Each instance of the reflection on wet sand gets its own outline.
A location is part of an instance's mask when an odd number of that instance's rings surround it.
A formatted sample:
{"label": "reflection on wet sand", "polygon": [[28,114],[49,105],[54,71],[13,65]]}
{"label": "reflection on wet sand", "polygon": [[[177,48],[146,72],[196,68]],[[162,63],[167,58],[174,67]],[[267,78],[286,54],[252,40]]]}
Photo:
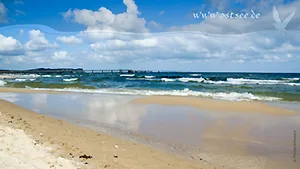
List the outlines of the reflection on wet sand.
{"label": "reflection on wet sand", "polygon": [[218,161],[221,166],[226,166],[230,168],[262,168],[260,169],[269,168],[297,168],[300,163],[298,162],[293,162],[291,157],[292,149],[291,143],[293,138],[291,135],[294,129],[300,129],[300,127],[297,123],[293,123],[292,118],[299,117],[297,116],[280,117],[282,118],[259,115],[249,116],[240,116],[236,115],[234,121],[232,119],[220,119],[206,127],[202,140],[202,145],[205,149],[197,155],[210,161]]}
{"label": "reflection on wet sand", "polygon": [[[32,94],[24,93],[20,94],[6,93],[0,93],[0,98],[10,101],[35,111],[85,125],[98,129],[112,128],[117,130],[128,131],[153,140],[159,140],[159,145],[165,145],[167,148],[179,153],[191,156],[195,159],[205,159],[208,163],[212,163],[216,166],[223,168],[254,169],[252,168],[263,169],[267,168],[274,169],[288,168],[295,169],[300,165],[300,159],[293,163],[293,134],[294,130],[300,131],[300,127],[299,123],[300,119],[300,115],[286,116],[273,116],[266,114],[253,114],[214,112],[206,111],[196,108],[181,106],[153,105],[136,105],[129,102],[137,96],[86,94],[71,93],[65,94],[44,94],[40,93]],[[296,155],[300,158],[300,147],[298,143]]]}
{"label": "reflection on wet sand", "polygon": [[98,122],[103,124],[107,124],[118,127],[125,128],[129,130],[137,131],[140,125],[140,118],[146,113],[144,107],[145,106],[136,106],[128,104],[128,98],[121,96],[114,97],[91,97],[86,100],[82,97],[73,98],[74,102],[81,103],[86,102],[86,107],[83,108],[85,111],[83,115],[89,120],[94,122]]}

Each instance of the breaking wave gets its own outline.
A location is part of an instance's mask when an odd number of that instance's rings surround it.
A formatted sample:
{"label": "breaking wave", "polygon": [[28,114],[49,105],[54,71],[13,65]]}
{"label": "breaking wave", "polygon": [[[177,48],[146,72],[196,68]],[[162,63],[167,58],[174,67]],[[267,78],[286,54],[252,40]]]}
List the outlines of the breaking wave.
{"label": "breaking wave", "polygon": [[154,76],[145,76],[146,79],[150,79],[156,77]]}
{"label": "breaking wave", "polygon": [[279,100],[282,98],[272,97],[268,97],[255,95],[251,93],[243,93],[231,92],[227,93],[223,92],[206,92],[192,91],[187,88],[183,90],[172,90],[168,91],[162,90],[148,90],[126,89],[114,89],[116,88],[100,89],[93,90],[85,89],[75,89],[70,88],[66,89],[54,89],[57,91],[81,92],[86,93],[93,93],[110,94],[114,94],[135,95],[141,95],[148,96],[157,95],[164,96],[162,95],[177,96],[198,96],[208,98],[225,100],[236,101],[252,101],[256,100],[263,101],[272,101]]}
{"label": "breaking wave", "polygon": [[188,74],[191,76],[201,76],[201,74]]}
{"label": "breaking wave", "polygon": [[37,79],[15,79],[16,82],[20,82],[31,81],[35,81]]}
{"label": "breaking wave", "polygon": [[168,82],[172,82],[176,81],[176,79],[164,78],[162,78],[161,81]]}
{"label": "breaking wave", "polygon": [[294,78],[283,80],[266,80],[250,79],[236,78],[238,79],[232,78],[227,78],[223,81],[219,81],[213,80],[209,78],[201,78],[203,77],[195,78],[188,77],[174,78],[162,78],[158,79],[153,77],[149,78],[150,77],[146,78],[147,77],[143,78],[127,78],[127,80],[145,80],[158,81],[169,82],[173,82],[177,81],[185,83],[192,82],[202,83],[213,84],[219,84],[238,85],[248,85],[246,84],[253,85],[285,85],[296,86],[300,86],[300,83],[296,83],[296,82],[298,78]]}
{"label": "breaking wave", "polygon": [[179,78],[178,81],[185,82],[199,82],[200,83],[205,81],[205,79],[203,78]]}
{"label": "breaking wave", "polygon": [[246,79],[240,78],[236,79],[232,78],[227,78],[227,81],[215,81],[207,80],[203,81],[206,83],[219,84],[231,84],[236,85],[249,84],[253,84],[270,85],[275,85],[280,84],[284,85],[299,86],[300,84],[300,83],[292,83],[288,81],[282,80],[266,80],[250,79]]}
{"label": "breaking wave", "polygon": [[134,77],[136,75],[134,74],[121,74],[120,77]]}
{"label": "breaking wave", "polygon": [[63,81],[67,82],[76,81],[79,79],[77,78],[71,78],[69,79],[63,79]]}
{"label": "breaking wave", "polygon": [[1,80],[0,81],[0,86],[3,86],[7,83],[5,81]]}

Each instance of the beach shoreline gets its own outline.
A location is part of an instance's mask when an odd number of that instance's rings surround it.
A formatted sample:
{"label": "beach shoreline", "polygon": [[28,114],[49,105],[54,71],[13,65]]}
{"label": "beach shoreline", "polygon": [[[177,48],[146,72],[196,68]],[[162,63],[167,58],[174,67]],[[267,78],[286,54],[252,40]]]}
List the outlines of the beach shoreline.
{"label": "beach shoreline", "polygon": [[[6,123],[15,129],[22,129],[26,134],[31,136],[42,144],[56,147],[54,152],[57,156],[72,160],[73,159],[81,160],[83,166],[82,168],[139,168],[196,168],[210,169],[215,167],[209,165],[202,161],[198,160],[194,160],[159,150],[146,145],[111,136],[109,134],[100,132],[61,120],[41,114],[36,113],[4,100],[0,100],[0,108],[2,123]],[[93,157],[90,159],[79,159],[79,157],[85,155]]]}
{"label": "beach shoreline", "polygon": [[[143,96],[141,95],[140,97],[131,101],[131,103],[136,104],[150,104],[171,105],[185,106],[197,108],[212,111],[217,111],[247,113],[260,113],[272,115],[296,115],[297,113],[296,111],[268,105],[263,101],[233,101],[218,99],[210,99],[201,97],[187,96],[159,96],[161,95]],[[80,93],[82,92],[66,91],[55,90],[49,89],[50,90],[41,89],[35,90],[37,89],[18,88],[0,87],[0,93],[43,93],[52,94],[75,93]],[[98,93],[101,94],[103,93]]]}
{"label": "beach shoreline", "polygon": [[4,87],[0,87],[0,93],[45,93],[56,94],[67,93],[71,93],[67,91],[59,91],[48,89],[50,90],[40,89],[39,90],[24,88],[20,88]]}

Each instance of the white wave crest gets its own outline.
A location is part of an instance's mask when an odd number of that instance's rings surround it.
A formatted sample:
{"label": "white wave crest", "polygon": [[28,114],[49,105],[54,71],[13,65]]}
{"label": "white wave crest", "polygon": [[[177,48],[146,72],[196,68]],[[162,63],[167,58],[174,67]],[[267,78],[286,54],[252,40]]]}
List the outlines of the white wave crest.
{"label": "white wave crest", "polygon": [[126,80],[136,80],[145,81],[143,80],[148,81],[157,81],[155,80],[159,81],[159,79],[145,78],[126,78]]}
{"label": "white wave crest", "polygon": [[205,79],[201,77],[202,78],[179,78],[178,80],[182,82],[199,82],[200,83],[205,81]]}
{"label": "white wave crest", "polygon": [[67,82],[76,81],[79,79],[77,78],[71,78],[69,79],[63,79],[63,81]]}
{"label": "white wave crest", "polygon": [[1,80],[0,81],[0,86],[3,86],[7,83],[5,81]]}
{"label": "white wave crest", "polygon": [[150,79],[150,78],[154,78],[156,76],[145,76],[145,78]]}
{"label": "white wave crest", "polygon": [[252,101],[256,100],[263,101],[272,101],[279,100],[282,98],[272,97],[260,96],[254,95],[251,93],[243,93],[231,92],[227,93],[223,92],[204,92],[194,91],[190,90],[187,88],[183,90],[169,90],[171,91],[163,90],[147,90],[125,89],[117,89],[113,88],[105,89],[99,89],[95,90],[89,89],[73,89],[70,88],[66,89],[36,89],[39,90],[48,90],[63,91],[76,92],[91,93],[112,94],[136,95],[150,96],[154,95],[158,95],[163,96],[163,95],[176,96],[198,96],[208,98],[225,100],[234,101]]}
{"label": "white wave crest", "polygon": [[42,75],[42,77],[52,77],[52,75]]}
{"label": "white wave crest", "polygon": [[16,82],[20,82],[31,81],[35,81],[37,79],[15,79]]}
{"label": "white wave crest", "polygon": [[239,79],[231,78],[227,78],[227,81],[217,81],[205,80],[204,83],[219,84],[231,84],[235,85],[248,84],[257,84],[270,85],[274,85],[279,84],[284,85],[299,86],[300,84],[300,83],[289,83],[285,81],[281,80],[263,80],[253,79],[249,79],[237,78]]}
{"label": "white wave crest", "polygon": [[37,74],[25,74],[23,75],[20,74],[16,75],[17,77],[22,78],[37,78],[41,76]]}
{"label": "white wave crest", "polygon": [[201,76],[201,74],[188,74],[191,76]]}
{"label": "white wave crest", "polygon": [[135,76],[135,74],[121,74],[120,77],[131,77]]}
{"label": "white wave crest", "polygon": [[53,77],[62,77],[62,75],[56,75]]}
{"label": "white wave crest", "polygon": [[176,79],[162,78],[161,81],[168,82],[172,82],[176,81]]}
{"label": "white wave crest", "polygon": [[283,79],[291,81],[296,81],[300,80],[300,78],[281,78]]}

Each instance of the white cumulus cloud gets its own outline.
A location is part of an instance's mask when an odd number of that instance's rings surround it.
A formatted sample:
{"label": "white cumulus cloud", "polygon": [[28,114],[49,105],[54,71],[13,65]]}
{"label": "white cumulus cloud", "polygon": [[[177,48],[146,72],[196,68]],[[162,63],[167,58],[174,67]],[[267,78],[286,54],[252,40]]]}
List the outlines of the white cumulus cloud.
{"label": "white cumulus cloud", "polygon": [[[152,60],[179,60],[183,61],[202,60],[214,60],[243,63],[246,62],[267,62],[271,61],[276,62],[287,62],[294,58],[289,56],[297,55],[300,51],[298,47],[300,44],[300,40],[295,37],[300,37],[300,33],[294,33],[295,38],[283,37],[275,30],[265,34],[257,33],[238,35],[215,35],[198,32],[176,32],[147,34],[149,35],[142,38],[134,35],[128,40],[117,39],[101,41],[90,44],[91,49],[96,53],[95,56],[103,56],[100,58],[106,58],[105,60],[113,62],[126,62]],[[290,55],[286,55],[286,53],[290,53]]]}
{"label": "white cumulus cloud", "polygon": [[0,55],[18,55],[23,53],[24,52],[23,49],[22,44],[17,40],[12,37],[6,37],[0,34]]}
{"label": "white cumulus cloud", "polygon": [[77,9],[71,10],[70,8],[67,12],[63,13],[64,18],[73,20],[78,23],[87,26],[87,29],[81,33],[94,38],[98,38],[109,37],[114,34],[102,33],[103,30],[110,31],[125,32],[144,33],[150,31],[146,27],[146,20],[139,17],[140,13],[136,4],[134,0],[123,0],[123,2],[126,6],[126,12],[115,14],[111,11],[105,7],[101,7],[96,11],[89,10],[85,9],[79,10],[81,9]]}
{"label": "white cumulus cloud", "polygon": [[52,56],[53,61],[54,60],[69,60],[70,58],[70,57],[67,51],[57,51],[53,53],[55,54]]}
{"label": "white cumulus cloud", "polygon": [[75,44],[83,43],[82,42],[82,40],[78,38],[77,38],[74,36],[68,36],[70,37],[64,36],[60,36],[56,38],[56,40],[64,43]]}
{"label": "white cumulus cloud", "polygon": [[57,44],[55,43],[51,43],[45,38],[43,33],[39,30],[32,30],[30,31],[29,32],[30,40],[24,45],[26,50],[33,51],[37,51],[44,50],[49,48],[53,48],[57,47]]}

